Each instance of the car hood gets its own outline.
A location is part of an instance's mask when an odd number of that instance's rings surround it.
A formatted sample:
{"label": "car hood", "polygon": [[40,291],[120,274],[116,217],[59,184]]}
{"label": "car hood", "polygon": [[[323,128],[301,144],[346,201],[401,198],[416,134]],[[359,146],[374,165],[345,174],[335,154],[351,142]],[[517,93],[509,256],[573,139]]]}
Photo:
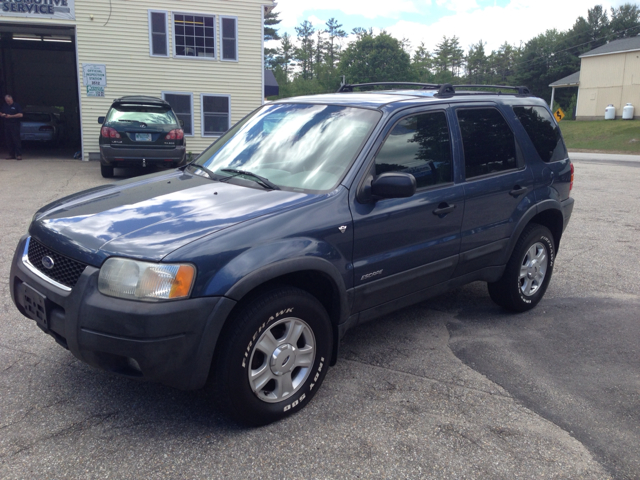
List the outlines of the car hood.
{"label": "car hood", "polygon": [[36,214],[30,228],[30,234],[48,247],[60,253],[95,266],[100,266],[108,256],[123,256],[158,261],[180,247],[201,237],[255,218],[316,201],[321,196],[304,193],[246,187],[217,181],[177,171],[166,174],[153,175],[108,186],[101,187],[64,198],[45,207]]}

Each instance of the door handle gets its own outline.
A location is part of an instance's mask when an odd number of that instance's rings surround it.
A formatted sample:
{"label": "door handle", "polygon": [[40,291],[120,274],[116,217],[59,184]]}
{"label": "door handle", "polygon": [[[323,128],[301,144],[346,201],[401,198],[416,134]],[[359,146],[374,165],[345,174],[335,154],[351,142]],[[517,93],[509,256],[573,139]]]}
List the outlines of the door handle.
{"label": "door handle", "polygon": [[442,218],[443,217],[454,210],[455,210],[456,206],[454,203],[454,205],[450,205],[445,202],[441,202],[435,210],[433,210],[433,214],[438,216]]}
{"label": "door handle", "polygon": [[508,193],[515,198],[516,198],[521,195],[526,193],[529,189],[528,187],[521,187],[517,185]]}

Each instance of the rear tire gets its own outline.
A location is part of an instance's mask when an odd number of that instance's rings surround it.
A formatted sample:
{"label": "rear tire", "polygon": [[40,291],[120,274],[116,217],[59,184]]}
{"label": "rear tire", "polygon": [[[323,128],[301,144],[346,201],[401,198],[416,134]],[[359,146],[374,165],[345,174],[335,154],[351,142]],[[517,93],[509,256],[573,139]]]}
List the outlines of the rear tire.
{"label": "rear tire", "polygon": [[102,177],[107,178],[112,178],[114,175],[114,167],[110,166],[101,165],[101,173]]}
{"label": "rear tire", "polygon": [[215,400],[223,412],[239,423],[252,426],[265,425],[295,413],[307,405],[320,386],[328,369],[333,341],[332,325],[325,309],[315,297],[300,289],[284,286],[264,292],[243,305],[238,312],[234,314],[219,341],[213,364],[212,378]]}
{"label": "rear tire", "polygon": [[532,223],[525,228],[518,241],[508,262],[501,278],[496,282],[487,284],[490,296],[495,303],[508,310],[516,312],[523,312],[534,308],[544,295],[552,275],[555,258],[555,245],[553,237],[549,229],[541,225]]}

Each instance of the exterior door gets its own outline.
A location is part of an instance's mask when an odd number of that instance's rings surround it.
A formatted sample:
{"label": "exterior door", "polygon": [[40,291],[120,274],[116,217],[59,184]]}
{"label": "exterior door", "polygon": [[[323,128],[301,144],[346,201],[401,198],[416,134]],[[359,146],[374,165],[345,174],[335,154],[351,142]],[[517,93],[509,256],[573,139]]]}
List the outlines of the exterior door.
{"label": "exterior door", "polygon": [[460,232],[464,209],[463,186],[454,184],[451,138],[445,109],[432,109],[409,115],[399,119],[388,128],[386,138],[374,159],[375,175],[393,171],[410,173],[416,178],[417,191],[411,198],[385,199],[363,203],[356,201],[353,207],[354,229],[354,275],[355,295],[353,313],[365,310],[447,280],[455,270],[460,244]]}
{"label": "exterior door", "polygon": [[466,274],[481,268],[499,265],[504,262],[504,251],[517,224],[521,217],[534,202],[534,181],[533,172],[525,165],[513,132],[500,111],[494,105],[471,108],[459,107],[455,113],[459,125],[464,157],[465,177],[464,189],[466,202],[463,222],[459,265],[455,273],[456,276]]}

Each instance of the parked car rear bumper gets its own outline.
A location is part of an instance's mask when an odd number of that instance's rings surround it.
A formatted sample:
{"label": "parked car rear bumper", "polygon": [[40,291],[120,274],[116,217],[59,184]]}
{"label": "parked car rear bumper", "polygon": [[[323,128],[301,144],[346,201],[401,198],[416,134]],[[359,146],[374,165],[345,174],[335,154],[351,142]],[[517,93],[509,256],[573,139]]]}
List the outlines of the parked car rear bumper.
{"label": "parked car rear bumper", "polygon": [[186,153],[186,146],[177,146],[173,148],[164,149],[156,148],[129,148],[123,147],[115,148],[108,145],[101,145],[100,150],[101,164],[116,167],[126,167],[146,165],[175,165],[180,164],[184,161]]}

